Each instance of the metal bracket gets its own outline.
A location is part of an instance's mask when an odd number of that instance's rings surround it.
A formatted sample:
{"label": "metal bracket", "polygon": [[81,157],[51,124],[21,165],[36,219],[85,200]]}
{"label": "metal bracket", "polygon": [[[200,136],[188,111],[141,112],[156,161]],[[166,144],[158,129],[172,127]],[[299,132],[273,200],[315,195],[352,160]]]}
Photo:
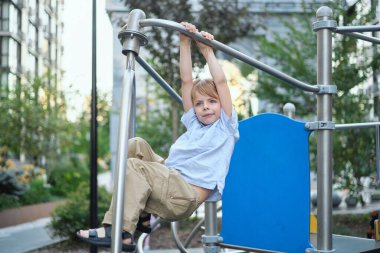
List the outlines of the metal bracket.
{"label": "metal bracket", "polygon": [[305,128],[309,130],[334,130],[335,128],[335,123],[331,121],[317,121],[315,122],[308,122],[305,124]]}
{"label": "metal bracket", "polygon": [[335,85],[317,85],[318,88],[319,86],[319,91],[315,93],[318,94],[336,94],[337,92],[337,86]]}
{"label": "metal bracket", "polygon": [[322,29],[329,29],[335,31],[337,26],[337,22],[334,20],[321,20],[313,22],[313,30],[314,32]]}
{"label": "metal bracket", "polygon": [[306,253],[332,253],[336,251],[335,249],[329,250],[320,250],[312,248],[307,248],[305,252]]}
{"label": "metal bracket", "polygon": [[205,244],[216,243],[223,242],[223,238],[222,237],[218,235],[212,236],[206,235],[202,235],[202,243]]}
{"label": "metal bracket", "polygon": [[129,37],[130,39],[134,39],[134,37],[137,37],[140,41],[140,45],[143,46],[147,45],[148,43],[148,41],[147,36],[142,33],[137,31],[127,30],[121,30],[123,31],[119,32],[118,37],[122,44],[123,44],[124,40],[128,38]]}

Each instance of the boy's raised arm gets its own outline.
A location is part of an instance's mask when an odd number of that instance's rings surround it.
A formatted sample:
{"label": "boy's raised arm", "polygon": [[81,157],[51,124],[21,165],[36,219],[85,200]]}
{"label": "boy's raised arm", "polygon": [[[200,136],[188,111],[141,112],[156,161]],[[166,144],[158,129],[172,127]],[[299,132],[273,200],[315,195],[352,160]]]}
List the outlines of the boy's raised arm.
{"label": "boy's raised arm", "polygon": [[[191,94],[191,90],[193,85],[192,72],[191,48],[191,39],[184,34],[180,33],[180,71],[182,96],[184,111],[186,112],[192,107]],[[197,30],[195,26],[191,24],[186,22],[181,23],[189,32],[196,32]]]}
{"label": "boy's raised arm", "polygon": [[[202,54],[205,58],[209,68],[209,70],[214,82],[215,82],[218,93],[221,106],[224,111],[228,117],[232,117],[232,111],[233,107],[232,104],[232,100],[230,92],[225,75],[214,53],[213,48],[201,42],[197,41],[197,44]],[[210,40],[214,40],[213,35],[203,31],[201,33],[206,39]]]}

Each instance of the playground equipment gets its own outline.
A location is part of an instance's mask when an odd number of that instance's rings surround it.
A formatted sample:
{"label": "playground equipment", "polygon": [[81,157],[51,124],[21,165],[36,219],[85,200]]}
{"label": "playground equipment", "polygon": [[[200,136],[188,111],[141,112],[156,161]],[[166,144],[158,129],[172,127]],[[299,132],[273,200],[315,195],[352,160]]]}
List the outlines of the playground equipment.
{"label": "playground equipment", "polygon": [[[227,181],[223,203],[223,239],[218,234],[216,224],[216,202],[205,202],[205,234],[202,238],[206,252],[219,252],[221,247],[225,247],[256,252],[306,252],[310,253],[345,252],[363,252],[380,248],[380,244],[374,241],[332,235],[332,133],[335,127],[332,117],[332,96],[338,91],[332,80],[332,31],[375,43],[380,43],[379,39],[366,36],[355,32],[380,31],[380,26],[367,26],[337,27],[336,21],[332,20],[332,10],[327,7],[320,7],[317,12],[317,21],[313,23],[313,28],[317,35],[317,86],[302,82],[235,50],[217,41],[208,41],[199,34],[190,34],[179,23],[158,19],[145,19],[145,14],[140,10],[134,10],[130,12],[127,25],[123,28],[119,35],[127,60],[121,106],[114,197],[116,202],[112,230],[112,253],[121,252],[121,242],[123,199],[126,165],[127,141],[133,134],[133,124],[135,112],[135,100],[133,96],[135,87],[135,59],[177,102],[181,102],[180,98],[170,87],[143,59],[138,56],[140,47],[148,43],[148,39],[142,32],[143,27],[156,26],[176,30],[215,48],[307,92],[311,92],[317,94],[317,122],[298,122],[285,117],[273,114],[261,115],[241,122],[241,138],[236,147]],[[310,131],[316,131],[318,136],[317,146],[318,194],[318,232],[309,239],[309,189],[308,160],[303,159],[308,155],[307,140]],[[277,137],[271,138],[272,135],[266,135],[257,145],[271,144],[272,146],[259,146],[254,151],[265,153],[255,154],[255,161],[259,163],[260,154],[266,155],[270,163],[264,164],[266,169],[265,174],[254,174],[261,170],[253,170],[251,166],[259,166],[247,160],[241,161],[240,152],[248,152],[243,147],[253,144],[251,134],[260,131],[263,135],[267,131]],[[295,194],[288,205],[282,201],[288,211],[284,217],[271,208],[259,209],[263,205],[272,205],[268,201],[273,195],[270,184],[276,183],[280,184],[285,181],[289,183],[286,190],[290,194]],[[279,143],[285,150],[292,141],[294,145],[290,151],[274,159],[275,154],[268,151]],[[236,173],[242,169],[246,179],[250,176],[250,180],[243,183]],[[284,133],[280,122],[290,126],[292,134]],[[234,183],[239,182],[239,189],[243,184],[246,191],[235,192]],[[251,179],[259,186],[255,193]],[[186,252],[181,243],[177,244],[182,252]],[[238,201],[228,196],[240,196]],[[278,235],[271,236],[272,232],[277,230]],[[302,153],[302,159],[297,156],[298,152]],[[270,180],[260,184],[261,180]],[[288,200],[288,196],[279,196]],[[270,222],[266,226],[263,221]],[[264,194],[267,199],[261,198]],[[289,210],[290,204],[293,210]],[[240,206],[236,207],[237,201]]]}

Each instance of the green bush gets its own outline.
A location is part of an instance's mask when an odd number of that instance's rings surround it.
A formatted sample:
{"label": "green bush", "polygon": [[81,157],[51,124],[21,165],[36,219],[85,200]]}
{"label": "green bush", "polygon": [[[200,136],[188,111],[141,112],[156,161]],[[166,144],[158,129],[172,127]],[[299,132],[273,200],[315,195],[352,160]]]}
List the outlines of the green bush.
{"label": "green bush", "polygon": [[21,205],[17,196],[6,194],[2,193],[1,195],[0,193],[0,211],[5,210],[3,209],[13,208],[21,206]]}
{"label": "green bush", "polygon": [[333,218],[333,233],[336,234],[349,236],[362,237],[366,237],[369,226],[371,219],[371,215],[369,214],[347,214],[343,215],[334,215]]}
{"label": "green bush", "polygon": [[87,165],[87,161],[83,161],[76,156],[71,156],[70,158],[66,158],[51,165],[51,169],[49,170],[48,179],[49,184],[51,184],[52,188],[51,190],[52,194],[59,196],[66,196],[70,193],[76,190],[79,184],[83,182],[88,182],[90,175],[89,169]]}
{"label": "green bush", "polygon": [[[65,204],[56,208],[52,215],[52,220],[49,226],[54,236],[63,237],[67,238],[71,241],[74,241],[76,232],[81,229],[85,229],[89,227],[90,211],[89,213],[90,197],[90,188],[88,183],[81,183],[78,187],[76,192],[72,192],[67,196],[67,200]],[[105,213],[108,209],[111,201],[111,194],[106,191],[104,187],[98,188],[98,215],[99,227]]]}
{"label": "green bush", "polygon": [[50,192],[49,188],[45,187],[44,182],[42,179],[36,179],[32,181],[31,180],[29,190],[26,191],[20,198],[20,203],[23,205],[27,205],[47,202],[53,199],[53,197]]}

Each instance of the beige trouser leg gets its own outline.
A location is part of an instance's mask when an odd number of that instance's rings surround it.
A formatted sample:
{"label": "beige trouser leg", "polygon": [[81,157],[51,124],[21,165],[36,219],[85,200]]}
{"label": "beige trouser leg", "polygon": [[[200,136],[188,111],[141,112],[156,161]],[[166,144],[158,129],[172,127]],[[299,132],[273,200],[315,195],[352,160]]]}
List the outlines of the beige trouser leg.
{"label": "beige trouser leg", "polygon": [[[162,164],[163,159],[155,154],[147,142],[140,138],[132,138],[128,144],[128,154],[132,157],[127,160],[126,184],[124,198],[123,229],[131,233],[135,231],[136,225],[140,215],[143,211],[155,214],[165,219],[172,220],[182,219],[191,215],[198,205],[197,198],[197,194],[190,184],[186,183],[177,171],[169,169]],[[106,213],[103,222],[107,224],[112,224],[112,211],[115,204],[112,200],[110,208]]]}

